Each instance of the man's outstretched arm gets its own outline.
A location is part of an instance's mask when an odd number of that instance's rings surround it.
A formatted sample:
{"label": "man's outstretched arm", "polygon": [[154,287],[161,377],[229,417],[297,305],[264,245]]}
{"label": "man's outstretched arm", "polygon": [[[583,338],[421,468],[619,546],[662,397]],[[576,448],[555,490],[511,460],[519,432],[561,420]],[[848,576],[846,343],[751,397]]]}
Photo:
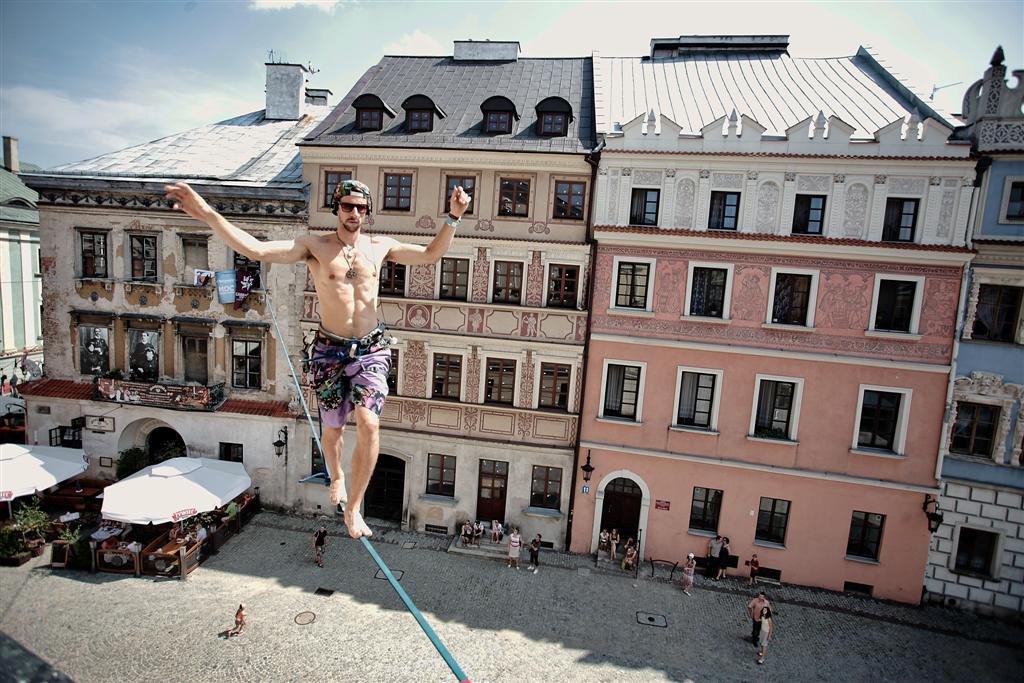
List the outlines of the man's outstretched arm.
{"label": "man's outstretched arm", "polygon": [[173,201],[175,209],[180,209],[192,217],[209,226],[214,232],[219,237],[233,249],[251,259],[271,263],[293,263],[303,260],[309,256],[309,251],[300,240],[283,240],[262,242],[243,230],[235,226],[216,211],[194,190],[185,182],[180,182],[165,186],[166,199]]}
{"label": "man's outstretched arm", "polygon": [[[405,265],[416,265],[436,263],[450,249],[456,229],[446,222],[431,242],[426,246],[396,242],[389,250],[386,258]],[[459,186],[454,189],[450,201],[450,214],[459,220],[468,208],[472,198]]]}

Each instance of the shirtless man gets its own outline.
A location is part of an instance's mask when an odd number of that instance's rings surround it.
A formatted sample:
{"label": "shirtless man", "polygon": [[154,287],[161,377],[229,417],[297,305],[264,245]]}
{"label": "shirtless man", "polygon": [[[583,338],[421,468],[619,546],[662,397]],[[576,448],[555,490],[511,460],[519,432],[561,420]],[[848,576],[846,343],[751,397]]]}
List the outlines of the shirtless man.
{"label": "shirtless man", "polygon": [[[206,224],[233,249],[249,258],[269,263],[291,264],[303,260],[311,272],[319,300],[321,323],[309,360],[319,404],[325,460],[331,480],[330,491],[332,504],[346,503],[343,516],[351,537],[372,536],[359,511],[379,453],[379,418],[387,392],[391,338],[377,318],[379,275],[384,260],[410,265],[437,263],[451,246],[455,230],[471,199],[460,185],[451,193],[449,218],[428,246],[402,243],[390,237],[362,234],[363,219],[373,209],[369,187],[359,181],[339,182],[333,198],[333,212],[338,215],[337,231],[321,235],[305,234],[294,239],[263,242],[228,222],[185,182],[164,187],[175,208]],[[355,410],[357,441],[352,460],[351,485],[347,496],[341,464],[343,437],[348,415]]]}

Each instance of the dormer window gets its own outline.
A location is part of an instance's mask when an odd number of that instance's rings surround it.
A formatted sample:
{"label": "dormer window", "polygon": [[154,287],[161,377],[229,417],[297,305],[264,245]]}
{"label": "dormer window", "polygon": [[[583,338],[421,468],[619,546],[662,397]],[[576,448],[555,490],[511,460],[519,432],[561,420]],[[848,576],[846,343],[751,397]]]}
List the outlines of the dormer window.
{"label": "dormer window", "polygon": [[395,118],[396,114],[380,97],[368,93],[364,93],[355,99],[352,105],[356,112],[355,126],[358,131],[378,131],[383,129],[384,117]]}
{"label": "dormer window", "polygon": [[568,134],[568,123],[574,120],[571,105],[565,100],[559,97],[549,97],[539,103],[536,108],[538,118],[536,131],[539,136],[553,137],[564,136]]}
{"label": "dormer window", "polygon": [[406,133],[428,132],[433,130],[435,118],[445,119],[446,115],[427,95],[418,94],[409,97],[401,104],[406,113]]}
{"label": "dormer window", "polygon": [[493,96],[481,103],[481,111],[483,115],[483,132],[493,134],[512,133],[514,121],[520,118],[515,106],[511,100],[503,96]]}

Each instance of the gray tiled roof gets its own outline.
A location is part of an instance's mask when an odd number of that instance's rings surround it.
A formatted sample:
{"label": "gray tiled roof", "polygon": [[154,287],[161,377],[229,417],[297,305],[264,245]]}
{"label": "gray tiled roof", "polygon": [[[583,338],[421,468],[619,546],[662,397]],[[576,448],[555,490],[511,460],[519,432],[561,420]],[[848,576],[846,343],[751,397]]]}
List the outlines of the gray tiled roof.
{"label": "gray tiled roof", "polygon": [[[300,144],[339,146],[475,149],[490,151],[520,151],[580,154],[591,151],[596,143],[594,120],[592,59],[586,58],[519,59],[515,61],[457,61],[450,57],[414,57],[386,56],[366,73],[317,129]],[[574,118],[565,137],[543,137],[535,134],[536,104],[550,96],[562,97],[571,105]],[[482,133],[481,102],[494,95],[502,95],[512,100],[521,117],[514,125],[513,133],[495,135]],[[355,111],[350,105],[355,98],[364,93],[376,95],[399,113],[395,119],[385,117],[383,130],[368,132],[355,131]],[[410,95],[425,94],[447,115],[444,119],[435,115],[432,132],[410,134],[405,132],[403,103]]]}

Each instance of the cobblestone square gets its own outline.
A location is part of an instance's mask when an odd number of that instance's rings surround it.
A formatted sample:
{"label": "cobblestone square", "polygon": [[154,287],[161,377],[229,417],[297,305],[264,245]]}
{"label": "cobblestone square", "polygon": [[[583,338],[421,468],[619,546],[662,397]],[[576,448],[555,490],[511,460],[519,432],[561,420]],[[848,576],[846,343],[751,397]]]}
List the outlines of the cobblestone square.
{"label": "cobblestone square", "polygon": [[[936,607],[918,608],[794,587],[768,590],[777,610],[778,637],[771,644],[766,665],[757,666],[744,608],[751,591],[738,578],[712,587],[700,584],[691,598],[644,565],[638,579],[593,566],[593,559],[547,551],[539,574],[508,569],[500,562],[447,554],[448,539],[380,529],[375,547],[391,568],[403,572],[402,583],[472,681],[842,680],[959,681],[1016,681],[1024,667],[1024,628]],[[149,681],[449,681],[452,675],[386,581],[375,578],[377,568],[359,543],[331,532],[323,570],[313,564],[310,535],[315,521],[264,512],[184,582],[49,569],[42,557],[25,566],[0,570],[0,653],[5,661],[0,680]],[[239,601],[249,606],[249,625],[241,637],[224,639]],[[334,592],[328,596],[316,595],[317,588]]]}

